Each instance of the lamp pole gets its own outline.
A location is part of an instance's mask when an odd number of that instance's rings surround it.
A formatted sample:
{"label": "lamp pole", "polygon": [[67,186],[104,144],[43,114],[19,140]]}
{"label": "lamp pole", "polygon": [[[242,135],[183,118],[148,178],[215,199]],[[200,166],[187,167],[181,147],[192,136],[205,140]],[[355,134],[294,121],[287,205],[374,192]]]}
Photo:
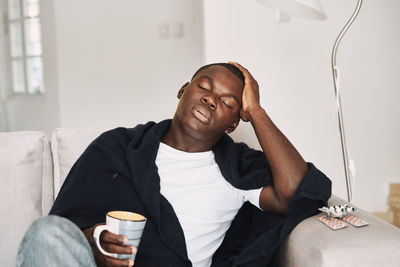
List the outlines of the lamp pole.
{"label": "lamp pole", "polygon": [[341,40],[346,32],[357,16],[361,8],[363,0],[358,0],[356,8],[352,15],[348,21],[340,32],[335,42],[333,47],[331,59],[331,63],[333,78],[334,88],[336,99],[336,105],[338,114],[339,132],[340,130],[341,143],[345,175],[346,184],[348,200],[350,202],[352,198],[352,187],[350,177],[351,174],[349,166],[349,156],[345,137],[345,133],[341,103],[340,92],[340,80],[339,71],[336,62],[336,58],[337,50]]}
{"label": "lamp pole", "polygon": [[[336,62],[336,56],[338,47],[342,38],[359,13],[363,0],[358,0],[356,8],[352,15],[343,28],[336,39],[332,50],[331,61],[332,72],[333,76],[334,90],[336,98],[336,104],[337,110],[342,152],[344,167],[348,201],[350,202],[352,198],[351,178],[349,177],[355,175],[355,171],[349,163],[350,159],[346,143],[342,109],[340,95],[340,80],[339,71]],[[321,7],[318,0],[254,0],[260,3],[277,8],[278,10],[290,15],[316,20],[323,20],[327,18]]]}

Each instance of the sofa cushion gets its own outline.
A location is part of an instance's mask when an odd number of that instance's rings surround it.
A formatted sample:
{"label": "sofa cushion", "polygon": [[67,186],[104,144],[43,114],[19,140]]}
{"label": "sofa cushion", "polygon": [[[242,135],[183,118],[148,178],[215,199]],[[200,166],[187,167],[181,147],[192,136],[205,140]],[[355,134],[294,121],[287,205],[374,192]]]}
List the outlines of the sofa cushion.
{"label": "sofa cushion", "polygon": [[2,190],[0,196],[0,212],[1,216],[0,227],[1,244],[0,242],[0,266],[14,266],[18,245],[27,229],[32,222],[43,214],[47,214],[53,202],[53,191],[52,168],[51,154],[49,146],[49,142],[45,134],[40,132],[27,131],[23,132],[0,133],[0,177],[2,186]]}
{"label": "sofa cushion", "polygon": [[71,168],[75,162],[93,140],[101,134],[105,130],[95,129],[82,129],[62,128],[58,128],[53,131],[52,135],[51,148],[53,156],[54,174],[54,196],[56,197],[69,172]]}

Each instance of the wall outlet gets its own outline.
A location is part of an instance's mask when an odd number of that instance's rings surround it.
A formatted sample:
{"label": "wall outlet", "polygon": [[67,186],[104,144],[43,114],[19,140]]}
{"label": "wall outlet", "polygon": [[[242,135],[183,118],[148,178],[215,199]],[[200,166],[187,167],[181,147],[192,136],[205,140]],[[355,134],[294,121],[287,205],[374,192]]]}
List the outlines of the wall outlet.
{"label": "wall outlet", "polygon": [[171,24],[171,29],[172,37],[178,39],[180,39],[184,37],[184,24],[181,22],[176,22]]}

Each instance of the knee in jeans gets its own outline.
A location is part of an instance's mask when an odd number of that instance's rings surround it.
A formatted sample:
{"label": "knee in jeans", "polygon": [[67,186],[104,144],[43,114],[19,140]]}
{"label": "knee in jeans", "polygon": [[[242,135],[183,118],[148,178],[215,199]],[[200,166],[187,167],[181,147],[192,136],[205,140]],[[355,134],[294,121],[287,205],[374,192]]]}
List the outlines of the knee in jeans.
{"label": "knee in jeans", "polygon": [[61,264],[53,264],[62,262],[64,259],[68,259],[69,266],[95,266],[94,260],[90,246],[80,229],[71,221],[62,217],[52,215],[42,217],[33,222],[20,244],[17,257],[17,266],[57,266]]}
{"label": "knee in jeans", "polygon": [[49,215],[49,216],[40,217],[40,218],[33,222],[28,231],[29,234],[35,236],[39,236],[42,238],[46,236],[47,235],[51,235],[51,236],[62,231],[62,227],[61,226],[65,227],[65,222],[72,223],[70,222],[64,218],[57,216],[53,215]]}

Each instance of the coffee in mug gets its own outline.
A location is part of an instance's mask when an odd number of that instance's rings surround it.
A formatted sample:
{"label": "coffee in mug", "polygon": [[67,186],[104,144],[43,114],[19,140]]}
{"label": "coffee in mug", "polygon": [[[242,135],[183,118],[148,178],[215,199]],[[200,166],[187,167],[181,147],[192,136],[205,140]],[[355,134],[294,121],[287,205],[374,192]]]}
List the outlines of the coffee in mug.
{"label": "coffee in mug", "polygon": [[101,246],[100,241],[100,236],[103,231],[107,230],[115,234],[127,236],[129,242],[125,245],[132,246],[138,248],[147,219],[147,218],[139,214],[127,211],[111,211],[106,214],[106,225],[100,225],[95,228],[93,236],[96,246],[102,254],[116,258],[123,259],[135,259],[136,254],[118,254],[106,252]]}

